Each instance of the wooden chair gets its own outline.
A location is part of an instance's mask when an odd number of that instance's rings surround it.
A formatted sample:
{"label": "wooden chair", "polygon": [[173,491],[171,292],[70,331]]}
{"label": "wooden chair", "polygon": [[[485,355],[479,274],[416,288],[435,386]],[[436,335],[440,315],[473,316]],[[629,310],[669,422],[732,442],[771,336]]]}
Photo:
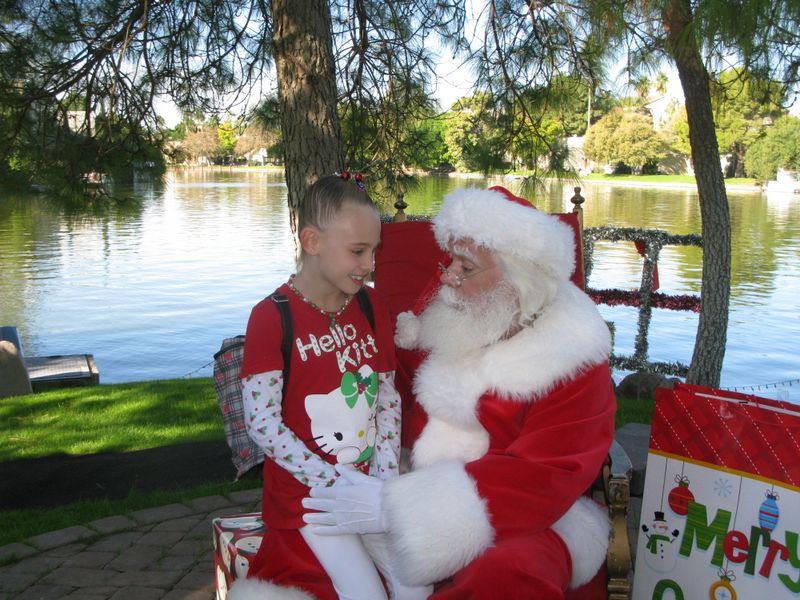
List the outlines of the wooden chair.
{"label": "wooden chair", "polygon": [[[438,265],[445,257],[445,253],[436,245],[429,219],[408,217],[405,213],[406,204],[401,199],[395,205],[398,211],[393,220],[382,223],[382,244],[376,257],[375,286],[387,303],[393,320],[401,312],[411,309],[420,297],[428,293],[425,288],[437,272]],[[622,447],[615,441],[609,453],[609,459],[600,474],[593,495],[607,506],[612,523],[606,566],[607,570],[607,596],[609,600],[626,600],[630,597],[631,553],[627,530],[627,515],[630,493],[631,463]],[[404,420],[402,434],[402,446],[409,449],[421,431],[424,419],[420,414],[421,408],[411,400],[413,375],[421,359],[419,354],[398,349],[398,366],[396,374],[396,383],[404,403],[403,408]],[[582,227],[582,198],[579,187],[575,189],[572,212],[554,214],[573,228],[576,240],[576,268],[571,281],[584,290]]]}

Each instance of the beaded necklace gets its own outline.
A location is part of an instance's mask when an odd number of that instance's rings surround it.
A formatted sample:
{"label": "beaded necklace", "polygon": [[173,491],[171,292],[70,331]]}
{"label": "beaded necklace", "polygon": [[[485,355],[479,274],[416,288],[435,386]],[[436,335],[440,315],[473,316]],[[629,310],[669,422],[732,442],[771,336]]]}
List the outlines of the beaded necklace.
{"label": "beaded necklace", "polygon": [[336,311],[327,311],[323,309],[318,305],[303,295],[303,294],[294,284],[294,279],[295,275],[291,275],[287,283],[287,284],[291,291],[312,308],[316,310],[329,319],[331,328],[335,325],[335,321],[337,317],[341,316],[348,306],[353,296],[349,295],[348,294],[341,308]]}

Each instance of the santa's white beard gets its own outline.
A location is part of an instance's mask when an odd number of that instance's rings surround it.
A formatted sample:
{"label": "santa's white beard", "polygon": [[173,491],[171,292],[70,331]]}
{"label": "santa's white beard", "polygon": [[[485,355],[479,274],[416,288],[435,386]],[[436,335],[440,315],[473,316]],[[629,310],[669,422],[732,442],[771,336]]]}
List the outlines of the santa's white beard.
{"label": "santa's white beard", "polygon": [[506,282],[502,282],[491,290],[479,296],[468,299],[461,298],[457,290],[443,285],[436,296],[420,316],[419,346],[436,354],[459,355],[475,349],[488,346],[503,338],[510,331],[516,329],[519,312],[516,290]]}

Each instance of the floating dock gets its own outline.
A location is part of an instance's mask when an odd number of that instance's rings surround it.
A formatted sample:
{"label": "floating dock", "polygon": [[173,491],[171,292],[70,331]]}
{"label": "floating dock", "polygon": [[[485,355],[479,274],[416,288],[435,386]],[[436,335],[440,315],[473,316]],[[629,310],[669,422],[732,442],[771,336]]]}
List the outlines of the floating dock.
{"label": "floating dock", "polygon": [[16,347],[28,373],[31,385],[34,392],[58,388],[92,385],[99,384],[99,371],[96,365],[92,354],[58,355],[51,356],[29,357],[24,356],[17,330],[15,326],[1,326],[0,331],[0,339],[12,342]]}
{"label": "floating dock", "polygon": [[27,357],[23,359],[29,375],[32,388],[34,392],[58,388],[92,385],[97,385],[99,381],[99,373],[92,354],[78,354],[74,355],[65,355],[34,357]]}

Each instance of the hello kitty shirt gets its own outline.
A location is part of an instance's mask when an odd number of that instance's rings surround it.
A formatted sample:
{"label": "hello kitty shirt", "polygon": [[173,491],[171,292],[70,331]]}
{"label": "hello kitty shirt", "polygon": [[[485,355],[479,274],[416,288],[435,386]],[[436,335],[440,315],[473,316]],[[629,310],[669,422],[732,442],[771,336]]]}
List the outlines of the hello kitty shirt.
{"label": "hello kitty shirt", "polygon": [[254,307],[247,326],[243,364],[241,372],[246,425],[249,435],[265,452],[262,512],[265,524],[275,529],[298,529],[303,527],[301,499],[308,495],[308,487],[332,485],[336,478],[335,464],[351,464],[372,475],[384,479],[398,475],[400,443],[400,398],[394,386],[395,353],[390,320],[373,289],[367,288],[375,317],[374,330],[356,301],[352,301],[331,326],[330,319],[303,301],[284,284],[277,291],[288,299],[294,330],[289,380],[283,399],[283,361],[279,345],[283,336],[280,317],[272,299],[266,298]]}

